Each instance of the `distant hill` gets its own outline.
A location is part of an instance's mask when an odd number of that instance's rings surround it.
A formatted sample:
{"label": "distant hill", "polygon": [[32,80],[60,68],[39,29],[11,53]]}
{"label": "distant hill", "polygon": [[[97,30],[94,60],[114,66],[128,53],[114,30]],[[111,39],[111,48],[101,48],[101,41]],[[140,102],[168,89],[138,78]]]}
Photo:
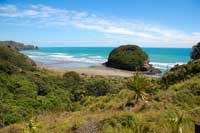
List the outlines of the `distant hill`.
{"label": "distant hill", "polygon": [[13,41],[0,41],[0,45],[4,45],[12,49],[14,49],[18,51],[25,50],[34,50],[39,48],[37,46],[29,45],[25,45],[25,44]]}

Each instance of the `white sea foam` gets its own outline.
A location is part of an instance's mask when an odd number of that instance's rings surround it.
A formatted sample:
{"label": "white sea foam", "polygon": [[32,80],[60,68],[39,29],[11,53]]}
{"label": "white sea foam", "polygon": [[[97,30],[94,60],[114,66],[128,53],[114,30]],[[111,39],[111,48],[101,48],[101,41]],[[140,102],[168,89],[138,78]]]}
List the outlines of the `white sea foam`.
{"label": "white sea foam", "polygon": [[69,55],[65,55],[57,54],[59,55],[54,54],[53,55],[49,55],[50,58],[58,60],[69,60],[73,58],[74,57]]}
{"label": "white sea foam", "polygon": [[31,58],[37,61],[37,60],[40,61],[48,61],[46,60],[52,61],[56,61],[64,63],[65,62],[80,62],[85,63],[98,64],[103,63],[107,60],[101,56],[74,56],[62,53],[49,53],[35,52],[31,52],[29,53],[24,53],[26,54]]}
{"label": "white sea foam", "polygon": [[156,68],[164,70],[168,70],[178,64],[179,65],[185,64],[182,62],[170,63],[166,63],[154,62],[150,62],[150,64],[151,64]]}
{"label": "white sea foam", "polygon": [[101,56],[88,56],[88,58],[95,59],[103,59],[103,57]]}

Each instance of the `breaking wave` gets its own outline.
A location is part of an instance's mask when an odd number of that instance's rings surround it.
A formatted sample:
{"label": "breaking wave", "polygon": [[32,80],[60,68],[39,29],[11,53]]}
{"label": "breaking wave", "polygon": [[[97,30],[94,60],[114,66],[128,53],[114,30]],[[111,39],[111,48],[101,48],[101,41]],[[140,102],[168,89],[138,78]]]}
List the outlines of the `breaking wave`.
{"label": "breaking wave", "polygon": [[[49,53],[34,51],[35,52],[27,51],[22,52],[27,55],[34,60],[40,62],[44,63],[48,65],[57,64],[61,64],[59,65],[66,64],[63,66],[67,66],[65,65],[71,63],[76,63],[77,66],[77,63],[83,63],[93,65],[98,65],[103,63],[107,61],[107,58],[102,56],[97,55],[83,54],[75,55],[71,55],[63,53]],[[184,62],[166,63],[154,62],[150,62],[154,67],[160,69],[162,71],[167,71],[177,64],[182,65],[180,64],[184,64]]]}
{"label": "breaking wave", "polygon": [[51,61],[55,62],[56,61],[64,63],[65,62],[76,62],[85,63],[96,64],[100,64],[106,62],[107,59],[101,56],[95,56],[97,55],[93,56],[80,55],[74,56],[76,55],[70,55],[62,53],[50,53],[34,52],[25,52],[27,53],[23,53],[29,56],[31,58],[36,61],[42,62]]}
{"label": "breaking wave", "polygon": [[172,68],[173,67],[178,64],[179,65],[185,64],[182,62],[168,63],[152,62],[149,63],[151,64],[156,68],[163,70],[168,70]]}

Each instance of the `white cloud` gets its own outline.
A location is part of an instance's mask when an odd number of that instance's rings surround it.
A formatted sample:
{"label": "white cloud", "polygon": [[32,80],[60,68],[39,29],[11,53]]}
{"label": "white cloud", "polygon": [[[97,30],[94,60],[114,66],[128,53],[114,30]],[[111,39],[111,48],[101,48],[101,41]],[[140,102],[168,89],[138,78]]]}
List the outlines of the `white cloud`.
{"label": "white cloud", "polygon": [[71,10],[54,8],[49,6],[43,5],[31,5],[25,8],[16,7],[15,5],[0,5],[0,14],[1,20],[9,19],[5,22],[13,23],[17,24],[16,23],[17,18],[23,18],[27,23],[35,25],[44,26],[64,27],[71,26],[84,30],[92,30],[104,33],[106,34],[107,41],[111,41],[115,38],[116,42],[133,43],[149,43],[157,45],[157,44],[168,45],[177,45],[180,47],[190,47],[196,43],[200,40],[200,32],[188,33],[174,29],[159,28],[161,26],[154,26],[146,24],[139,22],[133,22],[126,20],[108,19],[104,17],[100,17],[95,14],[84,12]]}

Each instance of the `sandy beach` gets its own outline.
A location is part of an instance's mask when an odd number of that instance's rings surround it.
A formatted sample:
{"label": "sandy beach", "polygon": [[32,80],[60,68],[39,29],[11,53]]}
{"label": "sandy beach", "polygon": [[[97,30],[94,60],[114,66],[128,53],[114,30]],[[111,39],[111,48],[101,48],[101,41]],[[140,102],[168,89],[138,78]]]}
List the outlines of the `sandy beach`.
{"label": "sandy beach", "polygon": [[[93,76],[101,76],[118,77],[130,77],[134,75],[134,72],[132,71],[123,70],[112,68],[107,67],[102,65],[102,66],[85,67],[78,67],[72,68],[68,67],[54,66],[49,66],[45,65],[42,63],[37,62],[37,66],[40,68],[46,69],[50,71],[55,72],[62,74],[66,73],[64,72],[74,71],[82,75]],[[155,76],[151,75],[148,73],[143,72],[144,75],[148,77],[153,77]],[[156,75],[155,77],[157,77]]]}
{"label": "sandy beach", "polygon": [[133,73],[135,72],[130,71],[122,70],[111,68],[110,68],[103,66],[86,67],[80,67],[72,68],[56,66],[47,66],[41,63],[37,63],[37,66],[41,68],[44,68],[48,70],[53,72],[57,72],[62,74],[69,71],[74,71],[82,75],[95,76],[97,75],[102,76],[120,77],[128,77],[133,76]]}

